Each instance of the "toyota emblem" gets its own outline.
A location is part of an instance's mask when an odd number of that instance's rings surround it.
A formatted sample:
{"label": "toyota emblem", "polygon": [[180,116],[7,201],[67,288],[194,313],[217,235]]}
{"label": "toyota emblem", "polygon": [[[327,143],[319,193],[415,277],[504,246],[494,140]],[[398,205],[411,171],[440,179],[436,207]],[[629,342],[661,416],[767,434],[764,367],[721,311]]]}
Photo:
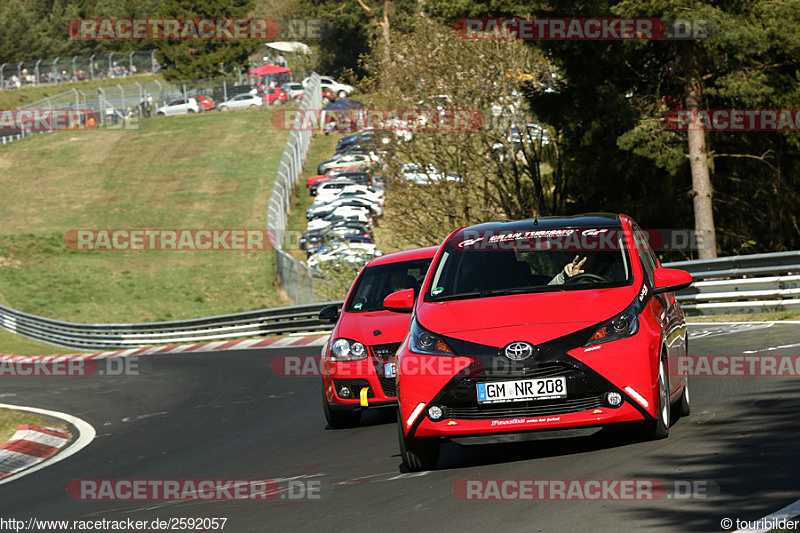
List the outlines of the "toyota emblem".
{"label": "toyota emblem", "polygon": [[534,354],[535,349],[532,344],[525,342],[513,342],[505,347],[504,354],[510,359],[514,361],[519,361],[524,360],[530,357]]}

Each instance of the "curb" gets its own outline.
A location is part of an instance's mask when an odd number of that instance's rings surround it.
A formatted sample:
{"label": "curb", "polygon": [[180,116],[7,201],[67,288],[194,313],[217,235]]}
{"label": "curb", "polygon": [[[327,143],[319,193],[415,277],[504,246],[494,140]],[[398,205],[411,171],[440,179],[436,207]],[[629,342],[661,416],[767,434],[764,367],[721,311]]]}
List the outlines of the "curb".
{"label": "curb", "polygon": [[7,361],[17,361],[21,359],[42,358],[53,359],[74,358],[90,360],[119,357],[150,355],[160,355],[180,353],[191,353],[215,351],[252,349],[265,348],[275,348],[324,345],[330,335],[320,335],[285,337],[278,337],[266,339],[252,339],[237,341],[221,341],[183,345],[155,346],[89,353],[52,356],[45,356],[41,355],[27,356],[0,354],[0,362]]}
{"label": "curb", "polygon": [[27,425],[19,425],[16,432],[10,440],[0,445],[0,479],[5,478],[42,462],[57,454],[66,446],[72,442],[73,438],[70,433],[53,429]]}

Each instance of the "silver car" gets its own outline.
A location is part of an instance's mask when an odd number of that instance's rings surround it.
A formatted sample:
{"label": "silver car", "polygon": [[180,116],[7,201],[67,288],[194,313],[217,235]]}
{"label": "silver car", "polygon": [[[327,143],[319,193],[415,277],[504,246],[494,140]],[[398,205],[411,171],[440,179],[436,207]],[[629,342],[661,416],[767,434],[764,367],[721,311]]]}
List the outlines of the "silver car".
{"label": "silver car", "polygon": [[229,99],[217,105],[217,109],[220,111],[224,111],[244,109],[250,109],[263,106],[263,99],[258,94],[240,94]]}

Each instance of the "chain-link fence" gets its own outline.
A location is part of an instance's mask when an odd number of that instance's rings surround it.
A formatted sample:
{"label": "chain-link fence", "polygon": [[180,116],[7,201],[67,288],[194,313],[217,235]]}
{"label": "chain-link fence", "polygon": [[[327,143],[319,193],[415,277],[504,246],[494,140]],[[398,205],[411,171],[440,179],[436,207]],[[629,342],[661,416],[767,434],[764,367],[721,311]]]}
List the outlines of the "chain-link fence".
{"label": "chain-link fence", "polygon": [[94,54],[82,56],[61,57],[33,60],[15,63],[0,63],[0,90],[10,90],[33,85],[63,83],[97,79],[120,78],[144,74],[156,74],[161,70],[154,50],[125,53]]}
{"label": "chain-link fence", "polygon": [[[283,250],[288,222],[288,216],[293,188],[302,171],[303,162],[309,147],[312,132],[307,129],[290,131],[277,173],[267,211],[267,230],[273,234],[276,256],[276,267],[280,284],[290,298],[299,304],[319,301],[314,289],[314,279],[311,269],[304,263],[296,259]],[[319,75],[312,73],[300,103],[300,110],[321,109],[321,88]]]}

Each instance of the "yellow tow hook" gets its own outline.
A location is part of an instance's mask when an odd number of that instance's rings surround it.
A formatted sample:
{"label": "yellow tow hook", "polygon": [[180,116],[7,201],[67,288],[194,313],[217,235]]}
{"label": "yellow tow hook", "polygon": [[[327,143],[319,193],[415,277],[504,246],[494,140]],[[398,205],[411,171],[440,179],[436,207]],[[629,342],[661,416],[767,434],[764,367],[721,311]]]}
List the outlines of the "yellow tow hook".
{"label": "yellow tow hook", "polygon": [[368,397],[369,387],[365,387],[361,389],[360,394],[360,404],[363,408],[368,406]]}

